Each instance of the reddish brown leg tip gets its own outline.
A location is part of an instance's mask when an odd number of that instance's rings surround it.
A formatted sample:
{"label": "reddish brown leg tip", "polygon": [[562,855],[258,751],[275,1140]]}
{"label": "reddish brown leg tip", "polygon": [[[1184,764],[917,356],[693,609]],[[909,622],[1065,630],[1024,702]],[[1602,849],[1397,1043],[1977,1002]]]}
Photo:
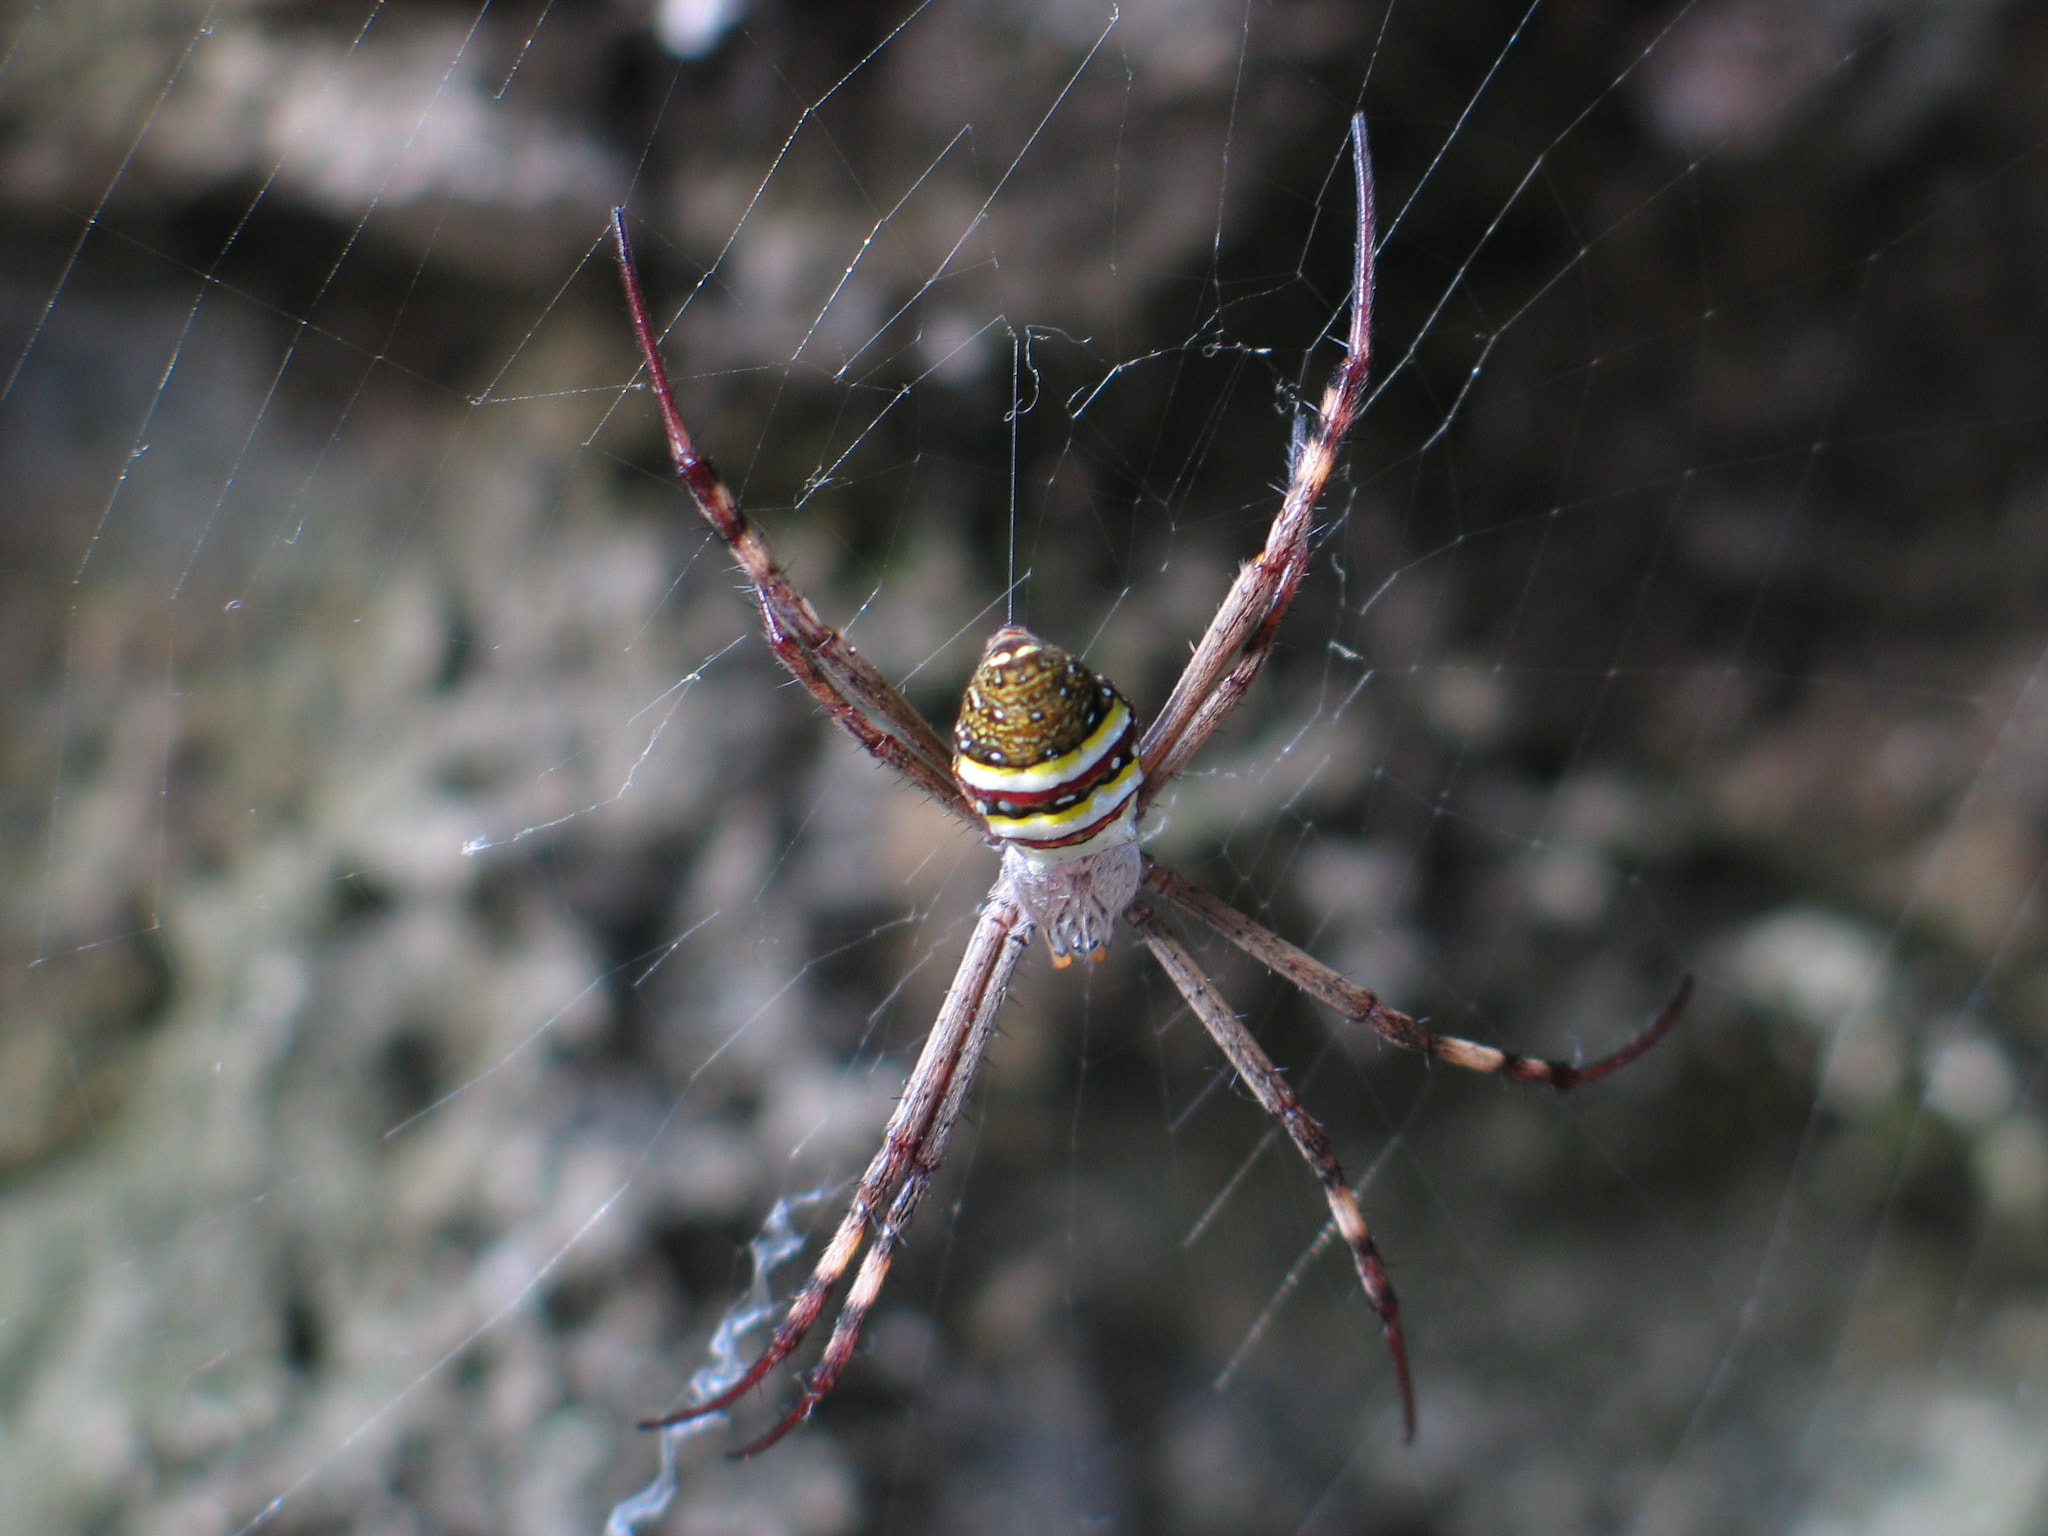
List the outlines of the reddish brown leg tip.
{"label": "reddish brown leg tip", "polygon": [[727,1460],[745,1461],[770,1449],[798,1426],[808,1419],[817,1402],[807,1393],[798,1406],[784,1420],[762,1436],[748,1444],[727,1454]]}
{"label": "reddish brown leg tip", "polygon": [[1649,1026],[1615,1053],[1581,1070],[1573,1070],[1568,1077],[1560,1077],[1555,1084],[1560,1092],[1585,1083],[1597,1081],[1634,1062],[1655,1046],[1675,1027],[1688,1004],[1694,988],[1695,978],[1688,972],[1682,979],[1672,998]]}
{"label": "reddish brown leg tip", "polygon": [[1688,1005],[1694,990],[1695,976],[1688,972],[1683,976],[1675,993],[1641,1038],[1637,1047],[1626,1059],[1632,1060],[1658,1043],[1676,1026]]}
{"label": "reddish brown leg tip", "polygon": [[1417,1426],[1417,1410],[1405,1341],[1399,1325],[1398,1314],[1393,1318],[1383,1318],[1383,1330],[1392,1357],[1402,1404],[1404,1431],[1403,1444],[1414,1443]]}

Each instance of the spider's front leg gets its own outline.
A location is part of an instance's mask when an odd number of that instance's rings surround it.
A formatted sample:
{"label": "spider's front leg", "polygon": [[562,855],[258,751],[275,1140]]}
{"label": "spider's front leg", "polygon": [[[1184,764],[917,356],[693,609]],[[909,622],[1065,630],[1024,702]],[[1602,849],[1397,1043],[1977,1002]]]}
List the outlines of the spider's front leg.
{"label": "spider's front leg", "polygon": [[[767,1449],[804,1421],[836,1385],[852,1357],[866,1317],[880,1293],[907,1228],[946,1155],[951,1134],[965,1108],[966,1098],[993,1030],[1001,990],[997,991],[968,1035],[936,1116],[910,1154],[907,1170],[886,1215],[873,1224],[875,1237],[857,1272],[827,1344],[797,1403],[776,1426],[735,1454],[744,1459]],[[1023,923],[1008,937],[1003,982],[1030,939],[1029,923]]]}
{"label": "spider's front leg", "polygon": [[[1430,1030],[1178,874],[1146,859],[1142,878],[1145,889],[1202,922],[1283,977],[1351,1021],[1367,1025],[1388,1042],[1464,1068],[1551,1086],[1561,1091],[1605,1077],[1641,1057],[1675,1026],[1690,996],[1693,979],[1685,976],[1673,998],[1647,1027],[1610,1054],[1582,1067],[1529,1057]],[[1301,1105],[1295,1092],[1142,896],[1132,903],[1128,918],[1263,1107],[1281,1123],[1322,1183],[1336,1226],[1350,1248],[1367,1297],[1379,1315],[1399,1380],[1408,1438],[1415,1433],[1415,1406],[1397,1300],[1352,1189],[1344,1178],[1326,1133]]]}
{"label": "spider's front leg", "polygon": [[1416,1425],[1415,1399],[1406,1348],[1399,1317],[1399,1304],[1369,1228],[1324,1127],[1305,1109],[1274,1063],[1216,991],[1182,944],[1167,930],[1150,903],[1140,898],[1129,908],[1128,919],[1259,1103],[1286,1131],[1321,1184],[1335,1224],[1351,1252],[1366,1296],[1378,1315],[1393,1361],[1402,1402],[1406,1438],[1413,1441]]}
{"label": "spider's front leg", "polygon": [[862,1266],[821,1361],[796,1406],[772,1431],[736,1454],[747,1457],[769,1446],[801,1422],[832,1387],[850,1358],[864,1317],[880,1288],[902,1233],[938,1166],[984,1052],[1011,975],[1033,931],[1030,921],[1016,904],[997,891],[984,905],[962,961],[886,1131],[883,1144],[861,1179],[848,1212],[808,1280],[794,1298],[765,1351],[735,1383],[711,1399],[642,1423],[642,1428],[661,1428],[725,1409],[759,1383],[803,1343],[884,1207],[890,1206],[876,1242]]}

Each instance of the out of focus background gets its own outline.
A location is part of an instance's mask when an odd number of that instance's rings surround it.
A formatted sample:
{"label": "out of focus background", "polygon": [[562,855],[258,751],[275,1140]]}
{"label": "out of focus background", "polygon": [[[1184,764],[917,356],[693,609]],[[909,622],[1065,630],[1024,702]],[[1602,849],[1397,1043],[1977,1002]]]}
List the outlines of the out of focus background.
{"label": "out of focus background", "polygon": [[774,1453],[741,1465],[720,1454],[789,1400],[787,1375],[679,1452],[673,1499],[641,1529],[704,1536],[885,1532],[1868,1533],[2028,1536],[2048,1531],[2048,961],[2041,890],[2048,802],[2048,13],[2015,0],[1357,5],[1330,0],[529,0],[14,4],[0,34],[0,1525],[26,1533],[593,1533],[658,1467],[637,1419],[676,1400],[751,1277],[747,1244],[779,1205],[811,1243],[769,1278],[794,1288],[871,1150],[994,868],[992,856],[847,745],[774,668],[740,583],[668,473],[603,236],[626,203],[687,416],[807,591],[944,728],[982,637],[1009,612],[1085,655],[1149,713],[1273,509],[1294,423],[1337,357],[1353,217],[1344,122],[1367,113],[1381,194],[1376,393],[1328,498],[1315,563],[1267,678],[1155,815],[1153,851],[1438,1027],[1568,1059],[1607,1050],[1697,972],[1696,1004],[1668,1044],[1601,1087],[1564,1099],[1400,1057],[1205,944],[1222,985],[1335,1135],[1403,1295],[1423,1419],[1404,1447],[1388,1359],[1311,1180],[1133,944],[1084,976],[1027,958],[973,1109],[839,1393]]}

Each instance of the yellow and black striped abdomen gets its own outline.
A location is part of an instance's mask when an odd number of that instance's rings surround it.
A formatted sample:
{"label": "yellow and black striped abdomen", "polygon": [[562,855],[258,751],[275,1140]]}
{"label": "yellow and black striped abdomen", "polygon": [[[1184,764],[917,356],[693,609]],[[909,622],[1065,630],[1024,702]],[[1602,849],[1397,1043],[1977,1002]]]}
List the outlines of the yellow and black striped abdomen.
{"label": "yellow and black striped abdomen", "polygon": [[1138,734],[1131,708],[1112,685],[1062,650],[1017,627],[1006,627],[992,636],[966,690],[955,732],[954,774],[995,836],[1029,849],[1080,849],[1113,827],[1127,830],[1142,776],[1137,757]]}

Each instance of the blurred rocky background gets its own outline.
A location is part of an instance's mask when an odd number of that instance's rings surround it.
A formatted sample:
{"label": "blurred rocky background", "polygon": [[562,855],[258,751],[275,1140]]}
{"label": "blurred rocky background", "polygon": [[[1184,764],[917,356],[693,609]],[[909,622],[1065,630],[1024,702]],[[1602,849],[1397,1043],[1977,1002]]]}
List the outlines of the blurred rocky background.
{"label": "blurred rocky background", "polygon": [[875,1532],[2038,1533],[2048,1521],[2048,963],[2039,890],[2048,822],[2048,14],[2013,0],[1700,0],[1688,6],[1022,1],[540,0],[514,5],[51,1],[10,7],[0,42],[0,763],[0,1525],[40,1533],[591,1533],[656,1467],[635,1419],[674,1400],[747,1280],[746,1244],[779,1198],[825,1189],[799,1225],[834,1221],[950,972],[993,860],[837,738],[768,659],[739,583],[668,476],[603,240],[608,207],[629,201],[687,415],[817,602],[941,723],[1016,569],[1018,610],[1153,706],[1272,509],[1294,412],[1326,376],[1350,257],[1346,116],[1369,113],[1381,193],[1380,377],[1274,668],[1159,814],[1154,851],[1438,1025],[1531,1052],[1599,1053],[1697,971],[1696,1007],[1669,1044],[1598,1090],[1562,1100],[1397,1057],[1209,948],[1203,951],[1360,1176],[1407,1311],[1423,1429],[1404,1447],[1386,1357],[1309,1179],[1132,946],[1088,976],[1027,961],[974,1111],[839,1394],[772,1455],[733,1465],[720,1433],[689,1441],[666,1531],[702,1536]]}

